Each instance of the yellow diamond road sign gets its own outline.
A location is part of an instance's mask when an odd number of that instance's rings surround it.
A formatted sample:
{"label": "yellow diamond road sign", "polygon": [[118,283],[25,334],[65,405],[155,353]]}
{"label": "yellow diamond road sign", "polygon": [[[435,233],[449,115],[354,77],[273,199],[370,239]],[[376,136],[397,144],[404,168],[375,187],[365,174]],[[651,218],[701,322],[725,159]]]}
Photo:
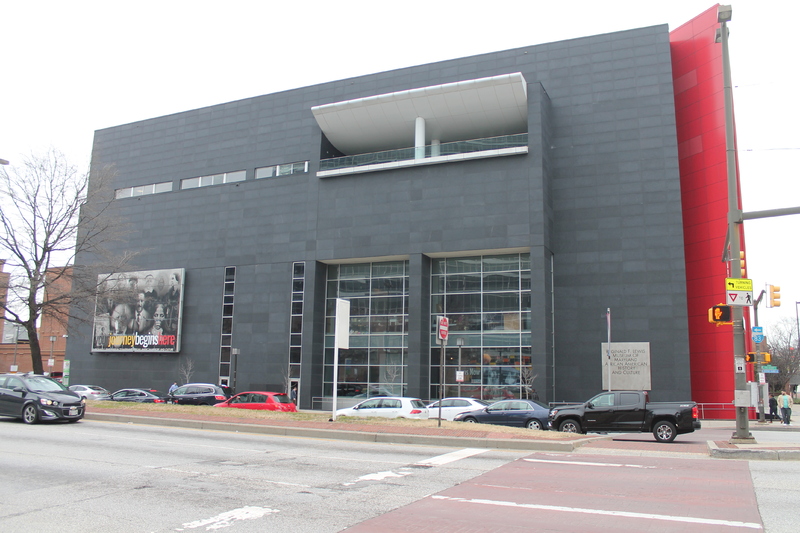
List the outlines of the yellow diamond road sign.
{"label": "yellow diamond road sign", "polygon": [[725,291],[738,291],[753,292],[753,283],[751,279],[726,278]]}

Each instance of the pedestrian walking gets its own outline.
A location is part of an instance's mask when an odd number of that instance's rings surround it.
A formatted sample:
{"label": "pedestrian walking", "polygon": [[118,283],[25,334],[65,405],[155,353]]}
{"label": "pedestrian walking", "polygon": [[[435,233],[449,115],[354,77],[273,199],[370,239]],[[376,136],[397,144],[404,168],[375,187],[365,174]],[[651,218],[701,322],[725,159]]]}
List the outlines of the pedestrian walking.
{"label": "pedestrian walking", "polygon": [[774,396],[774,393],[770,393],[769,398],[769,412],[770,424],[774,420],[778,418],[778,404],[777,400]]}
{"label": "pedestrian walking", "polygon": [[291,388],[290,394],[290,398],[293,403],[297,405],[297,385],[293,384]]}
{"label": "pedestrian walking", "polygon": [[178,386],[177,382],[173,382],[173,384],[169,387],[168,392],[170,394],[172,394],[178,387]]}
{"label": "pedestrian walking", "polygon": [[786,426],[790,425],[791,411],[791,407],[793,403],[792,397],[783,390],[777,400],[779,406],[781,410],[782,425]]}

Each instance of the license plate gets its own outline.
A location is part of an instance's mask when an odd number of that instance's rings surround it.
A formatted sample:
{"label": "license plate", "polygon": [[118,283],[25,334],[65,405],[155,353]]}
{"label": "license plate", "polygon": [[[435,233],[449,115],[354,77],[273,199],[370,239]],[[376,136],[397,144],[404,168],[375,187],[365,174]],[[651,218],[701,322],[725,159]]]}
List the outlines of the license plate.
{"label": "license plate", "polygon": [[77,416],[79,413],[79,409],[77,408],[70,408],[69,411],[69,416]]}

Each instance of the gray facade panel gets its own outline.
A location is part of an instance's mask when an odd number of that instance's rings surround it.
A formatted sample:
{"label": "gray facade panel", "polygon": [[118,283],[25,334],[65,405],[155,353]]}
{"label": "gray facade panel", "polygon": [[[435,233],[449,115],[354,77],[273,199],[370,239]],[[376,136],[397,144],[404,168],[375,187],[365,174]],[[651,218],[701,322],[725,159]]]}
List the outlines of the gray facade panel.
{"label": "gray facade panel", "polygon": [[[134,229],[124,248],[140,250],[136,268],[187,268],[183,356],[198,359],[197,380],[215,381],[219,354],[220,312],[224,266],[237,266],[234,346],[241,348],[237,388],[243,391],[252,384],[282,388],[288,359],[292,262],[306,262],[301,403],[308,408],[314,397],[321,397],[326,263],[385,257],[410,257],[411,287],[408,394],[429,395],[429,255],[474,255],[474,251],[529,249],[532,267],[532,354],[539,394],[546,400],[578,400],[600,391],[600,343],[605,341],[604,310],[612,308],[615,342],[651,342],[654,387],[665,396],[689,397],[688,348],[681,212],[670,54],[665,25],[457,59],[286,91],[101,130],[95,134],[93,164],[115,164],[118,189],[171,180],[175,188],[169,193],[119,200],[114,206]],[[414,88],[520,71],[528,83],[528,154],[318,179],[322,134],[310,111],[312,106]],[[130,376],[164,388],[175,379],[177,357],[90,356],[79,335],[71,335],[68,350],[75,376],[113,388],[130,385]],[[181,179],[246,169],[247,181],[179,191]],[[254,180],[255,168],[308,160],[310,173]]]}

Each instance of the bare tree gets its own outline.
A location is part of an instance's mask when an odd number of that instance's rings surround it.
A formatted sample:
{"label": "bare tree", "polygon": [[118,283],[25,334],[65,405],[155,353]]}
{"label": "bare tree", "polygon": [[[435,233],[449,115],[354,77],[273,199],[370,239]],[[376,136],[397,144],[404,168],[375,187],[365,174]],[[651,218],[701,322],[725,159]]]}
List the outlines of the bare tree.
{"label": "bare tree", "polygon": [[178,368],[178,374],[183,379],[182,383],[190,383],[195,367],[195,363],[193,359],[189,357],[181,357],[180,362]]}
{"label": "bare tree", "polygon": [[768,350],[771,355],[771,364],[777,367],[779,373],[770,373],[765,375],[772,391],[788,390],[790,381],[800,372],[800,354],[798,350],[797,323],[789,317],[784,317],[774,326],[770,327],[767,337]]}
{"label": "bare tree", "polygon": [[[66,327],[68,320],[87,320],[96,298],[99,272],[119,272],[133,255],[128,252],[111,254],[106,245],[122,239],[122,221],[112,216],[109,209],[115,197],[111,181],[115,175],[112,168],[96,168],[92,174],[78,171],[59,151],[52,149],[45,154],[26,157],[20,166],[0,166],[0,258],[5,259],[9,277],[0,288],[7,290],[7,300],[0,302],[7,321],[22,327],[28,332],[33,371],[43,373],[40,344],[37,327],[40,317],[46,315]],[[94,259],[91,265],[72,266],[78,253]]]}
{"label": "bare tree", "polygon": [[286,394],[290,394],[291,380],[288,366],[283,369],[282,375],[283,387]]}
{"label": "bare tree", "polygon": [[520,369],[520,378],[526,399],[538,399],[537,395],[533,394],[535,393],[534,383],[539,374],[535,374],[532,366],[525,366]]}

